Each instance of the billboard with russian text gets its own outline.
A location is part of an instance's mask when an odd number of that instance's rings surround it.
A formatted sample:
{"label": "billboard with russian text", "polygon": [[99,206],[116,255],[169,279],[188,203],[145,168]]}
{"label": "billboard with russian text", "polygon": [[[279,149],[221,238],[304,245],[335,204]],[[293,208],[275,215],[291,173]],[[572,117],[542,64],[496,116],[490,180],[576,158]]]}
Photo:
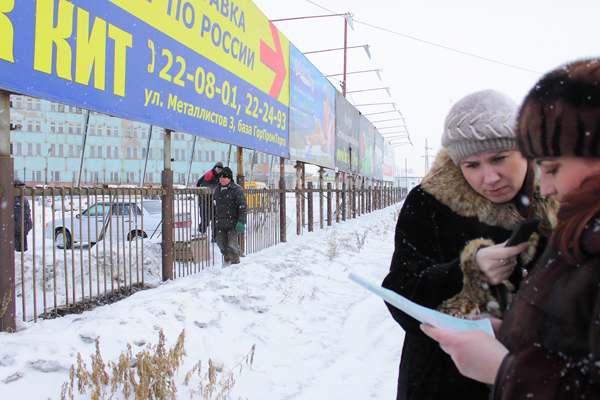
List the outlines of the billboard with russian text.
{"label": "billboard with russian text", "polygon": [[346,172],[357,173],[359,162],[359,113],[357,109],[346,100],[340,92],[336,92],[336,165],[341,172]]}
{"label": "billboard with russian text", "polygon": [[364,176],[369,177],[373,177],[374,165],[373,167],[374,161],[375,133],[375,127],[367,118],[361,115],[360,117],[359,132],[359,144],[360,148],[359,159],[359,173]]}
{"label": "billboard with russian text", "polygon": [[290,158],[333,169],[335,165],[335,88],[323,75],[294,45],[290,43]]}
{"label": "billboard with russian text", "polygon": [[241,146],[289,158],[289,42],[250,0],[96,0],[0,0],[0,89],[46,99]]}
{"label": "billboard with russian text", "polygon": [[394,149],[388,142],[384,141],[383,147],[384,151],[382,170],[383,176],[383,181],[394,181],[395,161]]}

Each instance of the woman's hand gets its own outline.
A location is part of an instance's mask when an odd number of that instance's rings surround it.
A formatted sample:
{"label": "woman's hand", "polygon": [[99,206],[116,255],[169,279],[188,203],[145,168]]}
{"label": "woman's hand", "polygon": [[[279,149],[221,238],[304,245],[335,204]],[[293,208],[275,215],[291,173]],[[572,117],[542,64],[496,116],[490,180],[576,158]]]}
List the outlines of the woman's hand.
{"label": "woman's hand", "polygon": [[487,278],[489,283],[493,285],[499,284],[509,278],[517,264],[516,257],[531,245],[527,242],[523,243],[517,246],[505,247],[506,242],[482,248],[477,251],[475,258],[476,263]]}
{"label": "woman's hand", "polygon": [[465,376],[483,383],[493,385],[497,374],[503,359],[510,352],[497,340],[481,330],[475,330],[459,332],[452,332],[439,329],[433,327],[422,323],[420,326],[423,332],[428,336],[439,343],[442,350],[451,356],[460,373]]}

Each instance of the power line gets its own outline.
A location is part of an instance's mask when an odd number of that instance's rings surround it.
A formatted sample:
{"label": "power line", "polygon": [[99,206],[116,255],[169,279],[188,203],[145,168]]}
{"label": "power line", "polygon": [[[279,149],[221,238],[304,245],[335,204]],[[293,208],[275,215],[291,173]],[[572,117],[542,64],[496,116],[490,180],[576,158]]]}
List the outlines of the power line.
{"label": "power line", "polygon": [[[355,23],[360,24],[376,29],[389,33],[400,36],[423,43],[450,51],[465,55],[471,57],[486,61],[532,73],[539,75],[543,75],[540,72],[524,68],[510,64],[477,55],[456,49],[446,46],[431,42],[408,35],[397,32],[371,24],[354,19],[353,20]],[[306,1],[331,13],[336,14],[335,12],[324,7],[310,0],[306,0]]]}

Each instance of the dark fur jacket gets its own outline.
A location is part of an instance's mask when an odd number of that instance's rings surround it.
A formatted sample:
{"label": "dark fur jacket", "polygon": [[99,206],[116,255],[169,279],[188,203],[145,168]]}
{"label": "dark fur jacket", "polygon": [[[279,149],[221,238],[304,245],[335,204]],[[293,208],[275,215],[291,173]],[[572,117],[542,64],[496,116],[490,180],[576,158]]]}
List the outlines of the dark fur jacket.
{"label": "dark fur jacket", "polygon": [[506,314],[498,337],[510,351],[497,375],[494,400],[543,399],[600,399],[600,215],[586,225],[581,236],[586,259],[576,264],[570,263],[557,250],[552,237],[547,250],[533,271],[527,278]]}
{"label": "dark fur jacket", "polygon": [[[495,204],[475,192],[464,178],[460,168],[454,165],[445,149],[438,154],[432,169],[420,185],[411,191],[405,201],[396,226],[395,247],[389,274],[383,282],[384,286],[421,305],[461,317],[476,318],[487,315],[500,317],[509,299],[505,296],[518,287],[523,276],[537,259],[547,240],[536,233],[530,239],[532,245],[520,258],[507,286],[489,286],[473,260],[479,248],[507,240],[522,218],[513,203]],[[487,399],[490,390],[487,386],[464,377],[460,374],[449,356],[440,349],[438,344],[424,335],[419,328],[419,322],[393,307],[388,306],[392,315],[406,332],[400,368],[398,399],[452,399],[456,398]],[[547,226],[554,227],[557,202],[540,197],[538,190],[533,199],[534,214]]]}

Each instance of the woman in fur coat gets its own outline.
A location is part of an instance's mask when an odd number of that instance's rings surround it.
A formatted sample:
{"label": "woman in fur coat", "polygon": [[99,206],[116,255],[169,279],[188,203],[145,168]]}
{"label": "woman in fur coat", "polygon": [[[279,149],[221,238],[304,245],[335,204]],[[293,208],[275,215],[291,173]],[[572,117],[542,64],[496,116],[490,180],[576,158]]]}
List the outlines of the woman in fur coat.
{"label": "woman in fur coat", "polygon": [[[535,167],[518,153],[514,131],[517,107],[510,98],[494,90],[485,90],[467,96],[454,105],[446,119],[442,142],[444,149],[439,153],[431,170],[422,183],[409,193],[397,222],[394,253],[389,274],[383,282],[384,286],[421,305],[463,318],[475,319],[490,316],[500,318],[511,297],[547,242],[547,236],[554,224],[557,202],[542,198],[535,183]],[[398,399],[487,399],[490,392],[489,386],[461,375],[449,356],[440,349],[437,343],[425,335],[419,328],[419,322],[388,304],[392,315],[406,332],[399,372]],[[527,243],[508,248],[503,244],[522,219],[538,217],[543,222]]]}
{"label": "woman in fur coat", "polygon": [[518,137],[520,151],[529,159],[534,159],[541,169],[541,189],[543,194],[555,196],[561,203],[559,222],[542,257],[524,283],[500,324],[496,324],[498,340],[478,330],[455,334],[423,325],[423,331],[439,342],[442,349],[451,355],[461,373],[481,382],[494,385],[492,399],[600,399],[600,59],[572,62],[547,74],[536,84],[525,99],[520,111]]}

